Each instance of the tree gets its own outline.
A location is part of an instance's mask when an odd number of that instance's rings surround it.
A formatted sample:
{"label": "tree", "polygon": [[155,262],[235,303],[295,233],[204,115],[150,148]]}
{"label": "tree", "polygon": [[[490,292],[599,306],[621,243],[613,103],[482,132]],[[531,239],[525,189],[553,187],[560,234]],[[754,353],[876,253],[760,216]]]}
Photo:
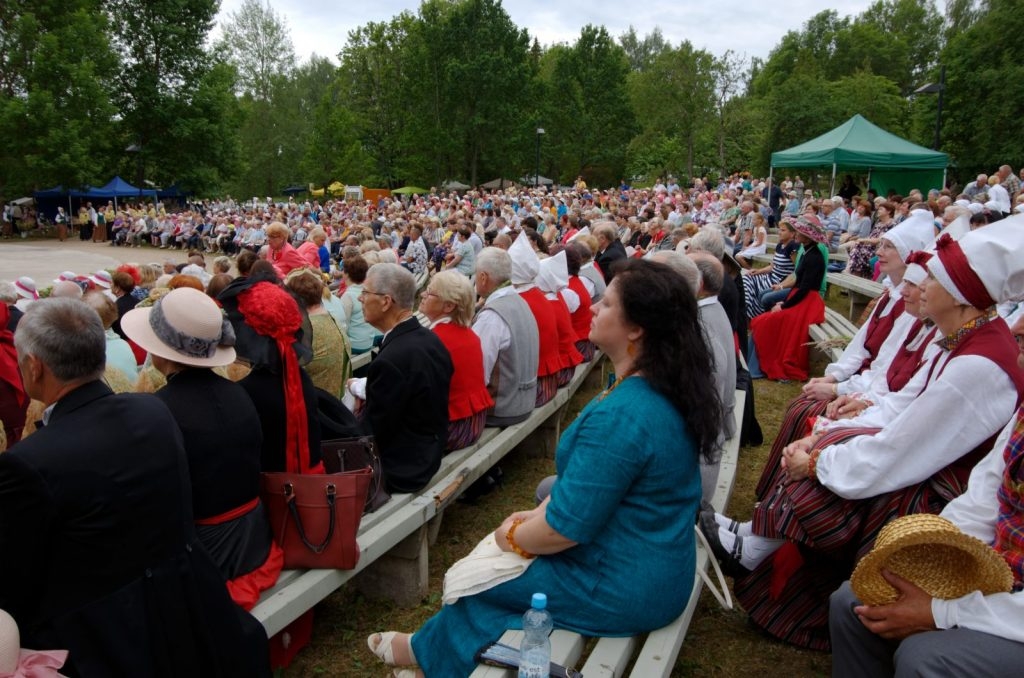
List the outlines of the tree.
{"label": "tree", "polygon": [[671,138],[676,138],[684,156],[676,159],[676,167],[684,167],[688,176],[693,175],[697,139],[701,129],[711,118],[715,110],[715,60],[707,51],[695,49],[689,41],[685,41],[676,49],[662,52],[645,71],[633,74],[631,81],[631,99],[638,120],[646,132],[659,131]]}
{"label": "tree", "polygon": [[115,110],[108,96],[109,83],[117,67],[116,57],[105,38],[108,28],[105,15],[99,11],[99,0],[38,0],[32,2],[13,0],[0,7],[0,194],[22,193],[60,183],[71,188],[107,179],[112,168],[112,149],[116,146]]}
{"label": "tree", "polygon": [[[218,6],[217,0],[105,0],[109,15],[115,18],[120,29],[115,32],[115,44],[121,56],[121,70],[114,94],[123,118],[123,144],[134,144],[138,149],[136,183],[146,178],[162,184],[170,184],[187,175],[228,175],[236,159],[199,153],[187,155],[178,152],[181,142],[174,132],[186,125],[189,129],[216,129],[229,136],[237,133],[224,119],[230,119],[231,111],[212,106],[194,106],[196,94],[204,87],[216,85],[235,87],[223,76],[226,71],[211,75],[214,63],[203,47]],[[224,97],[208,97],[207,102],[228,102]],[[124,167],[131,167],[136,158],[124,158]]]}
{"label": "tree", "polygon": [[610,184],[622,176],[625,166],[626,148],[636,129],[636,121],[625,84],[630,68],[625,52],[609,35],[605,28],[586,25],[572,48],[553,51],[552,77],[548,87],[560,96],[552,111],[552,121],[544,143],[552,149],[552,168],[559,179],[570,180],[578,174],[583,174],[592,182]]}
{"label": "tree", "polygon": [[632,72],[639,72],[647,69],[662,52],[669,50],[671,46],[665,41],[660,28],[656,26],[652,31],[641,39],[631,24],[628,29],[619,38],[619,43],[626,53]]}
{"label": "tree", "polygon": [[254,99],[268,101],[270,97],[275,79],[289,76],[296,65],[295,52],[285,20],[268,5],[263,7],[258,0],[244,0],[238,11],[229,13],[223,26],[223,34],[215,49],[238,70],[238,92],[251,95]]}
{"label": "tree", "polygon": [[[1016,38],[1024,28],[1024,16],[1015,0],[989,0],[986,10],[968,27],[953,37],[943,51],[941,60],[947,70],[942,132],[942,149],[954,154],[962,180],[984,170],[989,173],[1001,164],[1010,164],[1017,169],[1024,163],[1024,139],[1018,134],[1020,111],[1024,109],[1024,92],[1017,85],[1024,77],[1024,67],[1016,57]],[[937,80],[934,70],[931,76]]]}
{"label": "tree", "polygon": [[[341,65],[338,74],[338,89],[342,94],[339,104],[352,113],[352,128],[362,147],[373,161],[372,175],[383,185],[396,186],[400,175],[404,173],[403,162],[408,168],[408,160],[403,160],[403,133],[411,125],[412,103],[406,96],[408,50],[406,41],[416,19],[410,13],[402,13],[387,23],[373,22],[352,31],[340,54]],[[324,129],[323,134],[332,134]]]}
{"label": "tree", "polygon": [[727,50],[722,56],[714,59],[711,65],[713,80],[713,106],[717,123],[715,138],[719,171],[723,174],[727,174],[726,138],[733,132],[732,115],[739,109],[729,104],[743,89],[749,75],[746,57],[737,54],[731,50]]}

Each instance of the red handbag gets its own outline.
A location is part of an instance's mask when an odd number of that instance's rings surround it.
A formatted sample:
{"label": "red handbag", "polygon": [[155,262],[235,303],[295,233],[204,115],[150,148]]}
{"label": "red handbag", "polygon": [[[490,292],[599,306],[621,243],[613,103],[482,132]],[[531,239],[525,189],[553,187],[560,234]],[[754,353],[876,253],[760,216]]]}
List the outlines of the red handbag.
{"label": "red handbag", "polygon": [[273,537],[284,552],[284,568],[289,569],[353,569],[359,561],[359,548],[356,539],[372,475],[370,467],[353,471],[333,474],[263,473],[261,497],[268,515]]}

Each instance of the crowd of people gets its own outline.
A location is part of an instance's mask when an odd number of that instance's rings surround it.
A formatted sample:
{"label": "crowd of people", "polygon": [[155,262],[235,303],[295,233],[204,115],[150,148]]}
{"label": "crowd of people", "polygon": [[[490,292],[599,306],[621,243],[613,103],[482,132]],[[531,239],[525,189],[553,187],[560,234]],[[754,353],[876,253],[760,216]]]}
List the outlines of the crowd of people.
{"label": "crowd of people", "polygon": [[[631,635],[665,625],[685,608],[688,588],[663,585],[694,577],[694,522],[704,532],[753,622],[776,637],[806,647],[857,652],[873,633],[891,634],[887,608],[856,606],[851,624],[848,586],[835,595],[830,636],[828,599],[894,516],[940,512],[1006,554],[1019,584],[1024,578],[1016,465],[1024,371],[1012,333],[1024,335],[1016,303],[1024,294],[1024,231],[1019,182],[1007,167],[963,190],[861,198],[858,192],[816,199],[797,177],[774,184],[737,174],[718,183],[609,189],[473,191],[365,201],[209,201],[176,211],[157,205],[127,205],[95,222],[89,209],[74,221],[89,238],[119,246],[186,249],[188,263],[132,264],[82,275],[65,270],[46,287],[27,277],[0,283],[0,415],[7,452],[0,455],[0,546],[33,554],[4,566],[0,602],[21,627],[25,644],[41,650],[66,649],[70,675],[265,675],[270,667],[263,630],[248,613],[284,566],[259,497],[259,476],[301,458],[301,473],[323,473],[321,442],[344,435],[374,435],[389,492],[418,492],[429,484],[446,453],[473,444],[486,426],[516,425],[544,404],[599,350],[611,361],[616,379],[583,410],[558,444],[555,475],[538,488],[538,506],[511,514],[490,536],[496,549],[530,562],[522,575],[451,602],[414,634],[383,632],[367,639],[373,654],[409,675],[469,675],[478,648],[515,625],[531,592],[546,590],[557,625],[589,635]],[[885,291],[844,353],[791,404],[761,477],[753,520],[739,523],[708,508],[724,443],[736,434],[732,410],[739,372],[786,380],[807,378],[807,326],[821,320],[829,256],[848,249],[845,271],[883,281]],[[934,601],[922,628],[957,626],[1010,641],[1008,655],[1020,659],[1024,645],[999,614],[1021,614],[1010,592],[961,602]],[[769,229],[779,234],[770,266],[752,268],[767,253]],[[369,366],[353,371],[352,357],[377,349]],[[838,633],[861,619],[868,634]],[[131,426],[104,426],[111,416]]]}

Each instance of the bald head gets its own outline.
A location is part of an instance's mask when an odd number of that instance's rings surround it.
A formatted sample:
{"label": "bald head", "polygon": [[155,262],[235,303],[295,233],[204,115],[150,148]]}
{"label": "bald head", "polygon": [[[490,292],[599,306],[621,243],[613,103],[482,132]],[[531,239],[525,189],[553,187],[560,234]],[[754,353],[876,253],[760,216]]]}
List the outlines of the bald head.
{"label": "bald head", "polygon": [[724,269],[721,260],[706,252],[692,252],[688,255],[700,272],[702,284],[697,298],[717,297],[721,291],[724,281]]}
{"label": "bald head", "polygon": [[83,290],[78,284],[71,281],[63,280],[54,284],[49,297],[58,298],[64,298],[81,299],[83,295]]}

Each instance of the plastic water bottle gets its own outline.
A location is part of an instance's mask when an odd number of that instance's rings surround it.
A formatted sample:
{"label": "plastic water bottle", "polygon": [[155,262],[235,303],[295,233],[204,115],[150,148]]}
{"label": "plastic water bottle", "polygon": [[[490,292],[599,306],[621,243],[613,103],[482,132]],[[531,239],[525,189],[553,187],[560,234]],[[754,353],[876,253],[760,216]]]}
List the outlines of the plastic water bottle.
{"label": "plastic water bottle", "polygon": [[520,651],[519,678],[548,678],[550,674],[550,667],[551,645],[549,635],[553,628],[553,619],[547,609],[547,596],[542,593],[535,593],[532,597],[532,607],[523,614],[523,625],[524,637],[521,644]]}

